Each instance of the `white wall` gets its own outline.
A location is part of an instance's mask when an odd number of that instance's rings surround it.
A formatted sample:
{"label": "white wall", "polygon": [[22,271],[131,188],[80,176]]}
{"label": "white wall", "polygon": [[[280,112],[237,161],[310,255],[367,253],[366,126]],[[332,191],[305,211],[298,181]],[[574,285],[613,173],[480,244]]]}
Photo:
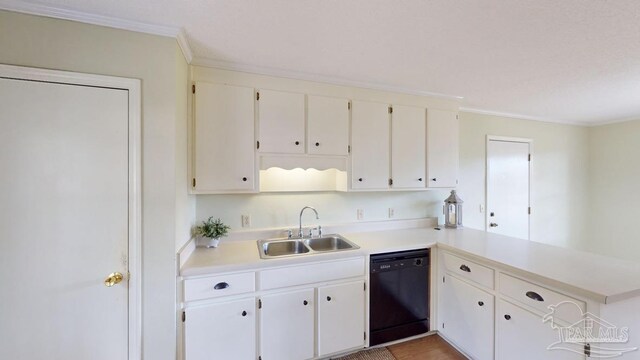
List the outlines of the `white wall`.
{"label": "white wall", "polygon": [[418,192],[399,192],[341,193],[335,192],[270,194],[266,193],[251,195],[197,195],[197,218],[200,222],[210,216],[218,217],[231,226],[233,230],[242,230],[240,220],[242,215],[251,215],[252,228],[297,227],[300,210],[305,206],[315,207],[319,211],[320,219],[316,221],[311,211],[306,211],[303,220],[303,226],[337,224],[357,222],[356,209],[364,209],[364,221],[388,220],[388,207],[394,208],[395,214],[394,219],[411,219],[425,217],[441,217],[443,200],[449,195],[446,191],[431,190]]}
{"label": "white wall", "polygon": [[66,21],[0,11],[0,63],[142,79],[142,138],[143,150],[142,188],[143,214],[142,245],[143,353],[145,359],[161,360],[175,359],[176,338],[175,331],[175,285],[176,267],[175,263],[176,225],[176,118],[179,112],[176,95],[177,84],[181,77],[176,74],[178,66],[177,45],[175,39],[148,35]]}
{"label": "white wall", "polygon": [[603,254],[636,261],[640,261],[640,236],[637,229],[638,221],[640,217],[640,191],[638,187],[640,183],[640,120],[632,121],[589,128],[590,169],[589,173],[590,183],[588,195],[590,200],[588,250]]}
{"label": "white wall", "polygon": [[486,205],[485,195],[486,171],[486,135],[493,135],[519,137],[532,139],[531,188],[531,240],[560,246],[584,249],[586,245],[588,204],[588,135],[589,128],[580,126],[565,125],[461,112],[460,117],[460,177],[458,192],[465,202],[464,207],[464,226],[485,230],[485,214],[479,211],[480,204]]}

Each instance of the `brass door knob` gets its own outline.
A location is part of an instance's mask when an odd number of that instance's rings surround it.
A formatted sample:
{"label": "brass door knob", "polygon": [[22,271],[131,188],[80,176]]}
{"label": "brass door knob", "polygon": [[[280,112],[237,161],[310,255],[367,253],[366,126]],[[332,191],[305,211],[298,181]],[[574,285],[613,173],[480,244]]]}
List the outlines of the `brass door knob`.
{"label": "brass door knob", "polygon": [[104,285],[107,287],[111,287],[119,283],[123,280],[123,276],[122,274],[118,272],[114,272],[109,275],[104,281]]}

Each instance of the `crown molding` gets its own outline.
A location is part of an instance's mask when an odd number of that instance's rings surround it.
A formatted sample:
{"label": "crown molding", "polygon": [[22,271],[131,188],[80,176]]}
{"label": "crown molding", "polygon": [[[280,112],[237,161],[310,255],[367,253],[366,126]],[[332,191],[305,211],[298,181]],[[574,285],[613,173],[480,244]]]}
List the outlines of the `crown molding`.
{"label": "crown molding", "polygon": [[369,82],[358,81],[322,75],[280,69],[276,68],[246,64],[206,58],[195,56],[191,63],[193,65],[255,74],[318,82],[335,85],[364,88],[374,90],[393,92],[419,96],[425,96],[455,101],[462,101],[463,97],[430,92],[404,87],[399,87],[391,85]]}
{"label": "crown molding", "polygon": [[188,64],[192,64],[191,63],[193,59],[193,55],[192,51],[188,42],[188,39],[185,31],[182,27],[178,32],[176,36],[176,39],[185,59]]}
{"label": "crown molding", "polygon": [[583,122],[579,121],[572,121],[562,120],[550,118],[531,116],[519,114],[504,112],[481,109],[475,108],[464,107],[460,107],[459,110],[461,112],[465,112],[478,114],[504,117],[517,119],[559,124],[571,125],[578,126],[596,126],[600,123]]}
{"label": "crown molding", "polygon": [[0,10],[5,10],[27,14],[73,21],[89,24],[155,35],[176,38],[183,54],[189,64],[193,56],[183,29],[182,28],[145,23],[89,13],[57,7],[14,0],[0,0]]}

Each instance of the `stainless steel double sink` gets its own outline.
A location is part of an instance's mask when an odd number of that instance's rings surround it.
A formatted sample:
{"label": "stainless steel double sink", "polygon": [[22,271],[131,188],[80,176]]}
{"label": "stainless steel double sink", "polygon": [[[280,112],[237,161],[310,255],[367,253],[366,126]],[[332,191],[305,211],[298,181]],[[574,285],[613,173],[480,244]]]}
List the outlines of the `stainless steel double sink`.
{"label": "stainless steel double sink", "polygon": [[262,259],[277,258],[286,256],[309,255],[320,253],[332,252],[359,249],[357,245],[337,234],[332,234],[314,238],[296,238],[272,239],[258,240],[258,250]]}

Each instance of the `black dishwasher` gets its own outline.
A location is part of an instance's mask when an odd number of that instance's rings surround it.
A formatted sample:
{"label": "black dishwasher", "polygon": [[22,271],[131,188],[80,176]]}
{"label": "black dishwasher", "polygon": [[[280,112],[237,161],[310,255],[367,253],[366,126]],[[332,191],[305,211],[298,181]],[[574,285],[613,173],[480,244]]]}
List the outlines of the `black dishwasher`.
{"label": "black dishwasher", "polygon": [[429,331],[429,249],[416,250],[372,255],[370,259],[370,336],[369,345],[371,346],[388,342],[424,333]]}

